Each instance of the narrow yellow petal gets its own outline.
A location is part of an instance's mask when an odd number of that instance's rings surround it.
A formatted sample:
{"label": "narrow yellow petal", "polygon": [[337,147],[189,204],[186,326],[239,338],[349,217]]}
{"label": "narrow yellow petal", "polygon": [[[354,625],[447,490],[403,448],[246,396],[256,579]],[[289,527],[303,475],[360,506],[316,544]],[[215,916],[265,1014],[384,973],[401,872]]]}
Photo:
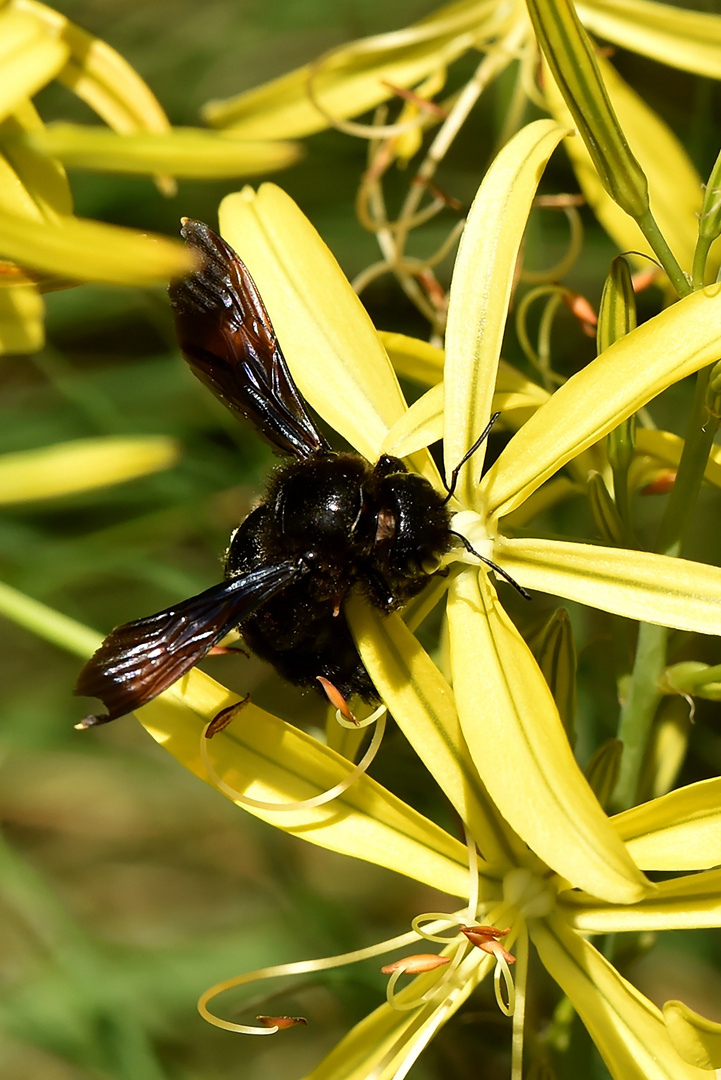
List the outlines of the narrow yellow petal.
{"label": "narrow yellow petal", "polygon": [[113,437],[79,440],[33,450],[0,455],[0,504],[13,504],[71,495],[116,484],[171,467],[178,460],[180,449],[175,440],[162,436],[148,437]]}
{"label": "narrow yellow petal", "polygon": [[[466,847],[384,789],[365,774],[336,799],[321,806],[285,812],[246,807],[250,813],[309,842],[386,867],[448,893],[464,897],[469,889]],[[278,803],[305,800],[337,784],[352,768],[350,762],[301,731],[249,703],[238,719],[211,740],[208,751],[214,770],[228,784],[253,799]],[[208,676],[195,670],[138,712],[138,718],[160,744],[201,779],[209,781],[200,756],[200,739],[204,726],[216,713],[238,699]]]}
{"label": "narrow yellow petal", "polygon": [[612,821],[637,865],[646,870],[672,871],[708,869],[721,863],[721,779],[714,778],[680,788],[651,801],[641,804],[615,816]]}
{"label": "narrow yellow petal", "polygon": [[[484,977],[489,973],[495,962],[493,958],[474,948],[461,963],[453,980],[446,991],[414,1010],[402,1010],[385,1003],[361,1020],[333,1049],[312,1072],[306,1075],[305,1080],[391,1080],[405,1074],[408,1065],[414,1062],[442,1024],[456,1012]],[[438,971],[418,976],[397,995],[400,1004],[409,998],[415,1000],[432,989],[438,979]]]}
{"label": "narrow yellow petal", "polygon": [[683,1062],[671,1044],[659,1009],[634,988],[591,944],[568,928],[561,916],[554,916],[530,926],[531,936],[544,966],[570,999],[597,1046],[614,1080],[707,1080],[709,1075]]}
{"label": "narrow yellow petal", "polygon": [[570,599],[639,621],[716,635],[721,634],[721,568],[647,552],[562,541],[531,539],[508,539],[499,537],[494,544],[493,559],[526,587]]}
{"label": "narrow yellow petal", "polygon": [[3,145],[4,158],[0,158],[0,203],[7,212],[36,219],[55,218],[59,215],[71,215],[73,208],[72,196],[65,171],[59,161],[25,143],[24,137],[37,135],[44,130],[44,124],[30,101],[25,101],[13,115],[6,118],[0,130],[0,139]]}
{"label": "narrow yellow petal", "polygon": [[[431,387],[442,381],[445,358],[445,350],[420,339],[393,332],[379,331],[379,336],[385,347],[392,364],[398,375],[423,386]],[[550,398],[548,392],[510,364],[500,359],[495,390],[497,395],[517,395],[525,399],[523,404],[536,407]],[[518,407],[516,402],[512,407]]]}
{"label": "narrow yellow petal", "polygon": [[24,354],[38,351],[44,345],[44,306],[42,298],[34,285],[28,284],[21,284],[12,286],[0,287],[0,354]]}
{"label": "narrow yellow petal", "polygon": [[716,1023],[697,1013],[680,1001],[667,1001],[663,1007],[663,1016],[669,1036],[676,1050],[684,1060],[702,1069],[712,1070],[721,1068],[721,1024]]}
{"label": "narrow yellow petal", "polygon": [[478,776],[460,727],[452,690],[426,652],[397,614],[382,618],[359,598],[351,598],[346,610],[363,662],[398,725],[471,832],[483,858],[489,863],[503,865],[512,862],[517,840],[499,823],[499,816]]}
{"label": "narrow yellow petal", "polygon": [[266,303],[279,340],[302,394],[326,421],[370,461],[377,461],[386,432],[406,411],[406,404],[389,360],[368,315],[324,242],[290,197],[273,184],[263,184],[257,194],[249,188],[224,198],[219,213],[221,232],[246,263]]}
{"label": "narrow yellow petal", "polygon": [[140,287],[165,283],[172,278],[186,274],[194,267],[194,260],[187,248],[178,241],[92,221],[70,217],[51,222],[38,222],[5,215],[0,217],[0,254],[13,260],[21,266],[59,275],[67,279],[95,281]]}
{"label": "narrow yellow petal", "polygon": [[721,909],[721,870],[716,869],[687,875],[658,883],[655,894],[634,905],[610,904],[602,903],[578,891],[568,891],[560,895],[559,904],[568,923],[580,931],[594,933],[671,930],[678,929],[718,928]]}
{"label": "narrow yellow petal", "polygon": [[443,438],[444,424],[444,385],[440,383],[432,387],[409,408],[389,430],[382,444],[382,452],[399,457],[406,456]]}
{"label": "narrow yellow petal", "polygon": [[[501,347],[519,250],[531,205],[546,162],[567,130],[552,121],[540,119],[524,128],[501,151],[486,174],[472,205],[461,241],[450,289],[444,377],[446,390],[445,435],[446,478],[481,433],[489,418]],[[482,447],[458,475],[457,497],[467,506],[475,506],[484,451]]]}
{"label": "narrow yellow petal", "polygon": [[500,517],[510,512],[567,462],[597,441],[668,386],[714,361],[721,355],[721,286],[716,285],[694,293],[665,310],[616,342],[555,392],[516,434],[481,481],[481,489],[488,512]]}
{"label": "narrow yellow petal", "polygon": [[717,13],[696,11],[652,0],[579,0],[577,10],[586,27],[599,37],[673,67],[718,79],[721,71],[721,27]]}
{"label": "narrow yellow petal", "polygon": [[633,903],[643,897],[647,888],[644,877],[632,862],[576,764],[549,689],[528,648],[496,598],[485,575],[468,568],[452,581],[448,608],[453,684],[461,725],[478,772],[499,809],[514,830],[557,873],[579,887],[610,900]]}
{"label": "narrow yellow petal", "polygon": [[200,179],[258,175],[289,166],[299,159],[302,151],[299,145],[290,142],[241,140],[224,134],[196,128],[174,128],[167,132],[142,132],[121,135],[99,126],[58,123],[49,126],[25,141],[28,145],[63,162],[68,167],[131,174],[143,174],[166,171],[179,177]]}
{"label": "narrow yellow petal", "polygon": [[433,386],[443,379],[444,350],[423,340],[395,332],[379,331],[379,336],[386,350],[396,373],[414,382],[424,386]]}
{"label": "narrow yellow petal", "polygon": [[0,11],[0,121],[12,113],[26,98],[30,98],[55,77],[64,65],[70,53],[68,45],[58,38],[47,33],[41,21],[27,13],[8,6]]}

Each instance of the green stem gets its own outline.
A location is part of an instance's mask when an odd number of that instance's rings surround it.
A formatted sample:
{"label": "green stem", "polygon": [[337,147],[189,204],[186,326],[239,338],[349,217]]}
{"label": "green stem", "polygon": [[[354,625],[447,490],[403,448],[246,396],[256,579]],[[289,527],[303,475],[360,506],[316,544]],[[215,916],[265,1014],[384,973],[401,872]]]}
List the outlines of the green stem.
{"label": "green stem", "polygon": [[5,584],[0,582],[0,614],[8,618],[44,639],[84,659],[88,658],[98,647],[102,640],[101,635]]}
{"label": "green stem", "polygon": [[615,505],[625,533],[626,546],[634,546],[633,533],[631,521],[631,509],[628,479],[628,468],[626,464],[612,467],[613,488]]}
{"label": "green stem", "polygon": [[[661,681],[666,665],[666,650],[669,630],[665,627],[641,623],[628,696],[621,710],[618,733],[624,747],[619,779],[614,796],[614,809],[619,810],[635,805],[637,799],[639,779],[657,707],[661,698]],[[677,557],[682,551],[718,422],[710,417],[706,408],[706,392],[711,368],[699,372],[683,451],[676,478],[659,529],[656,546],[657,552]]]}
{"label": "green stem", "polygon": [[710,247],[716,237],[708,237],[699,235],[694,254],[692,276],[693,284],[695,288],[702,288],[705,282],[705,277],[706,265]]}
{"label": "green stem", "polygon": [[618,782],[614,794],[612,811],[617,812],[635,805],[640,774],[655,714],[662,695],[660,689],[660,678],[665,668],[668,628],[644,623],[640,625],[633,668],[627,696],[621,710],[618,729],[618,738],[624,743]]}
{"label": "green stem", "polygon": [[677,261],[649,209],[641,216],[637,218],[637,222],[647,240],[667,274],[679,296],[683,297],[692,293],[692,287]]}

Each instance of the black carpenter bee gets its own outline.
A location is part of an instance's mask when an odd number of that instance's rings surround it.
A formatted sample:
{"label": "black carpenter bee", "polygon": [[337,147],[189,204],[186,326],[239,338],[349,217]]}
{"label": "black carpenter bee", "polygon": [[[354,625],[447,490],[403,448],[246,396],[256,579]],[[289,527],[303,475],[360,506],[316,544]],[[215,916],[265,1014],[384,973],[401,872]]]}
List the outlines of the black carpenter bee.
{"label": "black carpenter bee", "polygon": [[202,268],[169,286],[179,345],[194,374],[232,411],[251,422],[278,454],[294,459],[275,470],[262,501],[232,534],[225,558],[225,581],[156,614],[114,628],[81,672],[75,693],[100,698],[108,713],[87,717],[80,726],[87,727],[113,720],[149,702],[187,672],[235,627],[251,649],[294,685],[319,687],[317,676],[324,676],[345,698],[355,694],[369,702],[378,702],[377,692],[362,664],[343,613],[343,601],[351,589],[360,589],[374,607],[387,614],[401,606],[423,588],[455,541],[450,525],[449,501],[420,476],[409,472],[400,459],[384,454],[373,467],[357,453],[335,453],[310,416],[292,378],[256,285],[236,253],[205,224],[185,219],[181,234],[202,256]]}

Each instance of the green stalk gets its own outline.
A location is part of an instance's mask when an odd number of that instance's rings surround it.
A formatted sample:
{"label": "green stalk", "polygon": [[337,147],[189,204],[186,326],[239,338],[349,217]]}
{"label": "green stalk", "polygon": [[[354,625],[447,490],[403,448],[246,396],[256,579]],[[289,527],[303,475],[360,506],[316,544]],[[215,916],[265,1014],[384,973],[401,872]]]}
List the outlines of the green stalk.
{"label": "green stalk", "polygon": [[0,614],[12,620],[38,636],[84,659],[88,658],[99,647],[103,636],[18,591],[4,583],[0,583]]}
{"label": "green stalk", "polygon": [[646,209],[637,219],[637,223],[680,297],[688,296],[693,290],[690,283],[677,261],[656,222],[650,209]]}
{"label": "green stalk", "polygon": [[[624,747],[619,778],[614,797],[614,809],[621,810],[635,805],[640,775],[657,707],[661,698],[661,680],[666,667],[666,649],[669,631],[666,627],[641,623],[628,696],[622,707],[619,723],[618,736]],[[675,481],[659,529],[656,546],[657,552],[678,557],[682,552],[718,423],[717,419],[709,415],[706,403],[706,395],[711,367],[699,372],[684,447]]]}

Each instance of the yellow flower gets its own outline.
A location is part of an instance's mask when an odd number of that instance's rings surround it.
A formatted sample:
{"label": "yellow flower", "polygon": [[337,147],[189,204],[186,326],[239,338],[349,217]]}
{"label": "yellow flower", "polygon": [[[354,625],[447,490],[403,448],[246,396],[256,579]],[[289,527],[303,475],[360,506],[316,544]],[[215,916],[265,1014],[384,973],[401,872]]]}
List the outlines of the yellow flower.
{"label": "yellow flower", "polygon": [[[188,767],[259,817],[307,841],[385,866],[465,901],[445,922],[511,927],[504,944],[518,956],[514,1060],[517,1077],[526,975],[526,936],[581,1015],[615,1078],[698,1077],[673,1048],[660,1011],[635,990],[585,938],[590,933],[718,925],[720,872],[708,869],[721,861],[718,789],[697,784],[609,820],[576,764],[553,697],[528,647],[501,606],[488,565],[462,549],[446,578],[435,578],[413,617],[449,592],[450,679],[446,678],[399,615],[383,618],[354,599],[347,610],[365,664],[398,724],[461,818],[471,839],[467,848],[318,741],[251,704],[208,745],[201,735],[207,721],[237,698],[205,675],[194,671],[138,713],[151,735]],[[454,526],[476,550],[527,588],[550,592],[629,617],[718,635],[721,571],[714,567],[627,549],[503,535],[505,520],[561,469],[675,380],[710,363],[721,351],[721,288],[715,287],[691,295],[604,349],[598,358],[538,405],[479,483],[482,448],[462,467],[456,491]],[[267,305],[299,389],[323,418],[371,461],[405,438],[412,466],[440,485],[426,442],[437,426],[438,388],[408,411],[387,355],[361,304],[311,225],[281,189],[266,185],[229,196],[220,207],[221,231],[247,262]],[[546,162],[565,130],[545,119],[523,129],[499,154],[477,194],[462,242],[451,286],[442,419],[447,475],[484,429],[491,410],[515,265],[531,203]],[[313,1074],[316,1079],[403,1076],[427,1042],[491,969],[496,958],[473,948],[463,933],[444,947],[452,962],[418,976],[416,983],[366,1019]],[[703,871],[653,885],[645,870]],[[415,929],[395,943],[418,943],[423,935]],[[317,796],[334,788],[340,792],[332,802]]]}
{"label": "yellow flower", "polygon": [[[347,610],[364,661],[396,721],[463,819],[484,860],[483,878],[495,883],[483,894],[479,920],[527,927],[545,963],[574,1002],[617,1076],[685,1075],[670,1049],[660,1015],[574,930],[646,926],[658,906],[657,892],[632,857],[578,769],[549,689],[521,636],[500,605],[488,569],[468,555],[435,590],[447,587],[452,679],[449,684],[399,615],[382,618],[362,603],[351,601]],[[717,634],[721,571],[713,567],[620,548],[503,536],[503,520],[561,468],[679,377],[702,367],[721,351],[721,289],[697,292],[616,342],[535,410],[479,484],[481,450],[460,471],[455,524],[476,549],[523,585],[635,618]],[[414,429],[381,344],[358,301],[308,222],[280,190],[267,184],[256,195],[248,189],[223,201],[220,229],[247,262],[266,300],[300,390],[323,417],[371,461],[393,444],[396,423],[414,431],[416,468],[433,478],[434,466],[421,446],[423,426]],[[364,776],[328,807],[297,804],[340,782],[351,766],[306,736],[250,705],[242,720],[212,740],[213,767],[234,790],[255,801],[250,811],[307,840],[392,867],[426,882],[433,866],[435,886],[457,892],[465,858],[446,836]],[[539,121],[520,132],[499,155],[479,190],[461,245],[451,289],[445,375],[444,448],[447,469],[462,458],[489,417],[516,258],[538,178],[564,131],[551,121]],[[209,778],[198,747],[201,723],[234,699],[206,677],[193,673],[139,715],[153,735],[198,775]],[[489,968],[489,960],[471,955],[461,962],[442,1005],[430,1002],[412,1022],[381,1011],[375,1053],[387,1055],[388,1039],[402,1042],[403,1054],[430,1035]],[[683,888],[694,888],[692,884],[662,886],[668,926],[680,925]],[[649,1064],[661,1040],[675,1063],[656,1075]],[[391,1054],[379,1075],[391,1075],[399,1060]],[[269,807],[278,801],[292,803],[284,813]],[[702,918],[716,917],[713,899]],[[368,1075],[360,1069],[326,1075]],[[423,400],[409,412],[425,415]],[[346,1047],[332,1061],[349,1060]],[[363,1069],[378,1067],[364,1056]]]}

